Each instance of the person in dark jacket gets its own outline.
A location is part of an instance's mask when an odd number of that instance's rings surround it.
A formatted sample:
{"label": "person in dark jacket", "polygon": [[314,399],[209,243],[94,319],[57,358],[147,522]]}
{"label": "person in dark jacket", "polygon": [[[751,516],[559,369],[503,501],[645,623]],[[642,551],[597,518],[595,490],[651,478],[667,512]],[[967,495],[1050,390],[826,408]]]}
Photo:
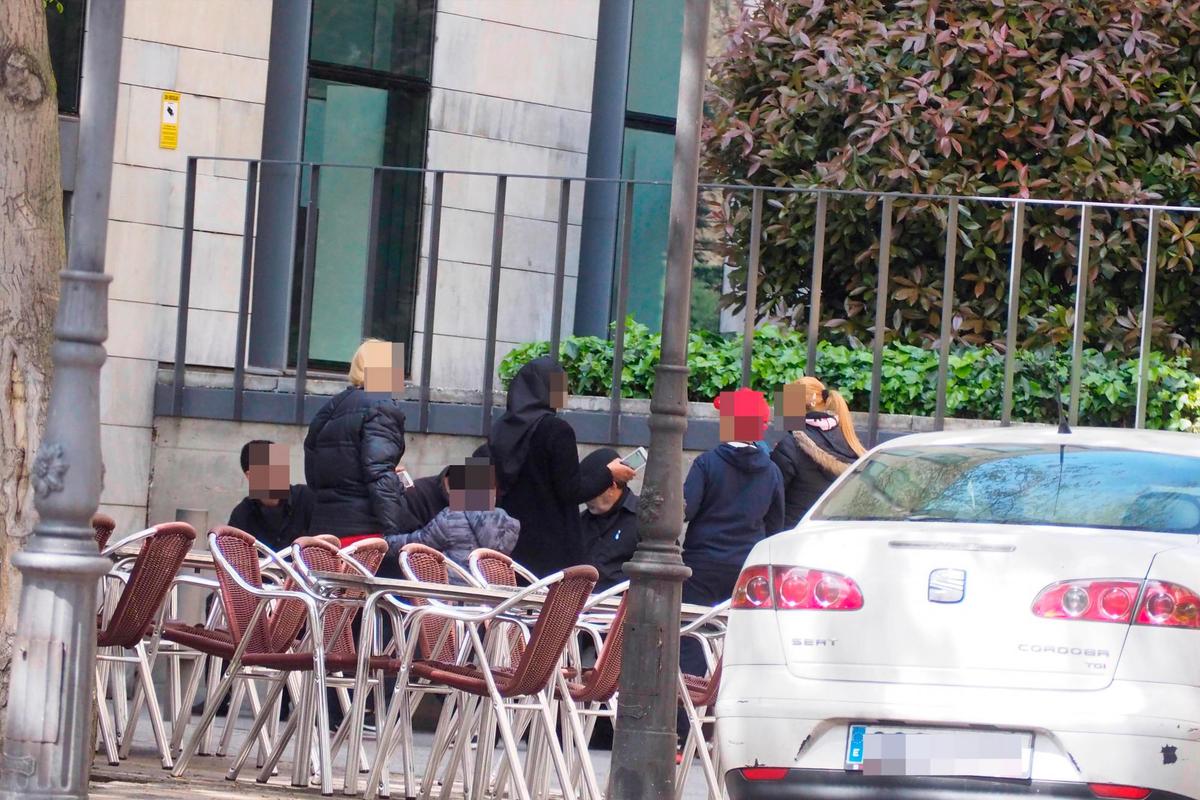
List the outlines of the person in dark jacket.
{"label": "person in dark jacket", "polygon": [[449,505],[439,511],[433,519],[420,529],[411,533],[388,536],[389,556],[398,560],[401,549],[407,544],[416,543],[436,549],[461,566],[466,567],[471,553],[478,548],[486,548],[506,554],[511,553],[517,541],[520,528],[520,524],[503,510],[495,507],[496,496],[493,471],[486,459],[470,458],[466,464],[451,465],[446,471],[449,499]]}
{"label": "person in dark jacket", "polygon": [[581,474],[574,430],[555,413],[566,401],[566,376],[561,366],[547,355],[523,365],[508,389],[506,412],[495,424],[488,444],[496,470],[500,496],[499,505],[521,523],[521,533],[511,557],[540,577],[583,562],[578,506],[603,491],[614,481],[630,481],[636,473],[617,459],[606,465],[608,469],[588,476]]}
{"label": "person in dark jacket", "polygon": [[244,445],[240,454],[240,464],[249,484],[249,495],[232,510],[228,524],[252,535],[260,542],[277,552],[289,547],[296,538],[308,535],[315,506],[315,496],[310,488],[303,484],[291,485],[288,447],[266,440],[254,440]]}
{"label": "person in dark jacket", "polygon": [[[638,497],[625,483],[613,481],[604,491],[586,502],[586,509],[580,515],[584,563],[594,566],[600,574],[595,591],[603,591],[626,580],[622,566],[633,557],[638,543],[637,509]],[[589,454],[579,464],[584,475],[603,470],[607,473],[607,465],[620,456],[613,449],[601,448]]]}
{"label": "person in dark jacket", "polygon": [[838,391],[826,389],[816,378],[806,377],[785,386],[782,393],[784,428],[788,433],[780,439],[771,455],[772,460],[780,470],[784,484],[785,503],[784,528],[793,528],[834,480],[853,464],[865,451],[856,434],[850,409]]}
{"label": "person in dark jacket", "polygon": [[[682,602],[710,607],[730,599],[743,564],[754,545],[783,528],[784,501],[782,477],[765,449],[759,446],[770,418],[770,407],[762,394],[746,388],[722,393],[713,403],[720,411],[720,445],[694,459],[684,484],[686,530],[683,543],[683,562],[693,571],[683,585]],[[688,674],[703,676],[708,667],[698,643],[688,636],[681,641],[680,669]],[[676,722],[681,738],[687,730],[687,718],[681,711]]]}
{"label": "person in dark jacket", "polygon": [[409,532],[417,527],[404,502],[404,487],[395,470],[405,450],[404,430],[405,420],[397,399],[403,388],[401,347],[370,339],[357,350],[350,368],[350,386],[329,400],[315,415],[305,440],[305,466],[307,482],[316,494],[316,507],[312,522],[312,533],[337,535],[344,545],[363,538]]}
{"label": "person in dark jacket", "polygon": [[[405,488],[404,499],[407,512],[412,526],[411,530],[416,530],[427,525],[444,509],[450,505],[448,474],[453,465],[443,468],[437,475],[415,478],[413,486]],[[473,453],[471,458],[489,458],[488,446],[483,443]]]}

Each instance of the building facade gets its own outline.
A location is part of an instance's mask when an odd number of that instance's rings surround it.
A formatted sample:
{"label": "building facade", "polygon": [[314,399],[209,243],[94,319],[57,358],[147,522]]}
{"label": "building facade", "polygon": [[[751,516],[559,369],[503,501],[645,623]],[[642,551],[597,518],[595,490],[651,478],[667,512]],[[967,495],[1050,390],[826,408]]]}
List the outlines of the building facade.
{"label": "building facade", "polygon": [[[127,531],[144,526],[153,492],[169,507],[173,501],[163,470],[183,456],[156,449],[160,370],[174,364],[184,239],[191,244],[185,359],[190,379],[220,382],[241,358],[252,380],[285,380],[296,371],[304,256],[311,252],[312,293],[306,366],[316,374],[338,375],[365,334],[404,343],[414,380],[428,355],[433,388],[478,390],[484,382],[487,293],[495,231],[498,173],[506,175],[495,359],[521,342],[549,339],[562,178],[634,178],[665,182],[670,176],[683,4],[660,0],[243,0],[127,0],[107,255],[110,275],[108,361],[102,373],[102,435],[106,468],[102,506]],[[616,300],[616,270],[625,198],[615,185],[575,183],[567,205],[561,332],[608,335]],[[661,314],[669,186],[646,184],[633,189],[629,313],[654,328]],[[68,224],[80,96],[87,92],[87,75],[79,75],[86,0],[66,0],[47,12],[60,98],[64,201]],[[423,352],[433,177],[423,170],[445,170],[431,353]],[[188,445],[223,466],[230,484],[238,480],[225,436]],[[250,263],[245,353],[236,353],[244,258]],[[189,159],[195,159],[194,207],[185,233]],[[313,177],[309,163],[321,164],[316,196]],[[187,434],[174,427],[171,448]]]}

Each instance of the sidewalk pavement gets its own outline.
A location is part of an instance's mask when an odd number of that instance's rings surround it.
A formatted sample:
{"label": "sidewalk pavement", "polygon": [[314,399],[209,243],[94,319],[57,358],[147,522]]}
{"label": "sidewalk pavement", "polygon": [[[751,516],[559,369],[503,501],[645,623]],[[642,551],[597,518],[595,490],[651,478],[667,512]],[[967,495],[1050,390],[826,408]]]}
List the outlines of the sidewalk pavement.
{"label": "sidewalk pavement", "polygon": [[[143,717],[137,728],[131,757],[117,766],[109,766],[103,754],[98,752],[92,769],[89,793],[92,800],[181,800],[194,798],[204,800],[278,800],[282,798],[321,798],[318,785],[303,789],[290,786],[291,763],[289,754],[285,754],[277,773],[268,784],[257,784],[253,755],[236,783],[224,779],[233,757],[198,756],[193,759],[185,776],[177,779],[161,767],[147,718]],[[697,761],[691,771],[684,791],[684,800],[707,800],[707,788]],[[432,734],[419,732],[415,734],[414,748],[418,774],[424,768],[432,741]],[[593,762],[601,788],[605,785],[609,769],[610,752],[593,751]],[[252,721],[246,717],[238,718],[230,753],[236,753]],[[392,778],[392,798],[403,798],[403,786],[397,757]],[[335,795],[340,797],[345,753],[335,766]],[[363,741],[368,753],[373,755],[375,742],[372,736]],[[217,718],[217,733],[224,729],[225,718]]]}

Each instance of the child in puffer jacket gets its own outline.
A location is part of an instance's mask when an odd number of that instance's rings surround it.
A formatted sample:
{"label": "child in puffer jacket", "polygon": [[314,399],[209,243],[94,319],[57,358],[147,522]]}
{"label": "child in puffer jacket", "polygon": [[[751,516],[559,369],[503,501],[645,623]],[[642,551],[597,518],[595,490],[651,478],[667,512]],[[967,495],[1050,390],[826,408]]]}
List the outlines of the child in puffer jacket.
{"label": "child in puffer jacket", "polygon": [[449,506],[441,510],[425,527],[410,533],[385,536],[389,546],[389,557],[398,560],[400,551],[407,544],[418,543],[438,550],[457,564],[466,567],[470,553],[479,548],[489,548],[509,555],[516,545],[521,524],[503,510],[495,508],[496,494],[493,469],[487,459],[470,458],[466,464],[451,465],[447,471]]}

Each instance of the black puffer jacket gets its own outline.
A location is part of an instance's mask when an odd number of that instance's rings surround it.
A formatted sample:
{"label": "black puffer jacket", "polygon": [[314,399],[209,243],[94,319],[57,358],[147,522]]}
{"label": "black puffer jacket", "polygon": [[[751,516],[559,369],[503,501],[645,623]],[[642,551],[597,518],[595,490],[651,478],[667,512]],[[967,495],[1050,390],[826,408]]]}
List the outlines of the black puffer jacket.
{"label": "black puffer jacket", "polygon": [[[770,457],[780,471],[783,479],[785,507],[784,520],[785,529],[792,529],[834,480],[836,476],[821,466],[802,450],[795,439],[796,435],[806,436],[811,442],[841,464],[850,464],[859,458],[847,442],[841,430],[835,427],[825,431],[822,427],[806,424],[801,432],[789,432],[778,441]],[[831,416],[820,412],[810,412],[808,417],[815,421]]]}
{"label": "black puffer jacket", "polygon": [[317,499],[310,530],[314,534],[331,534],[341,537],[369,534],[391,534],[408,532],[415,527],[404,502],[404,487],[394,469],[405,452],[404,433],[405,418],[396,401],[386,394],[368,393],[358,387],[350,387],[329,400],[312,421],[305,442],[305,471],[308,484],[316,493]]}

